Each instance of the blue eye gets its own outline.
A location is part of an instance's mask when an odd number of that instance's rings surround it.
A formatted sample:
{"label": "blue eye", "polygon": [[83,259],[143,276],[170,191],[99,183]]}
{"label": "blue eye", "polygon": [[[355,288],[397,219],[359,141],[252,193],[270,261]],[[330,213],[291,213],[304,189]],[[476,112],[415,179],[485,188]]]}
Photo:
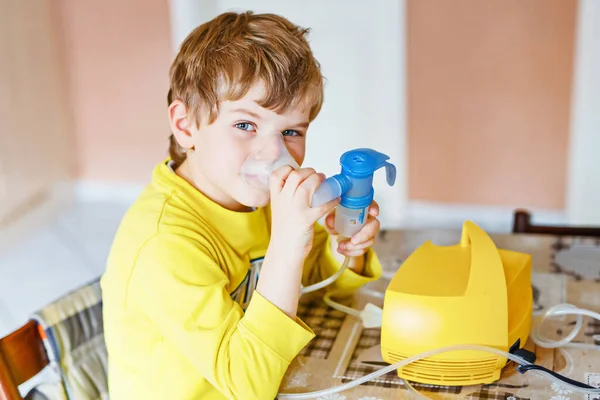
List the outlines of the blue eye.
{"label": "blue eye", "polygon": [[282,132],[283,137],[284,136],[300,136],[299,132],[298,132],[294,130],[286,130]]}
{"label": "blue eye", "polygon": [[235,126],[239,129],[247,131],[254,131],[256,130],[254,126],[250,123],[246,122],[241,122],[243,123],[237,123]]}

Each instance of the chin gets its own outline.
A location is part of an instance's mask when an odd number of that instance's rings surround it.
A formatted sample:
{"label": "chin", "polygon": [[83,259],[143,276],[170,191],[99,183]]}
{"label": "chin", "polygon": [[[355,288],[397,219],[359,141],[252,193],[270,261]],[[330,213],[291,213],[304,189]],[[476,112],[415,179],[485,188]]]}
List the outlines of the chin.
{"label": "chin", "polygon": [[261,208],[267,206],[270,200],[270,194],[256,190],[251,190],[239,196],[236,200],[241,204],[247,207],[257,208]]}

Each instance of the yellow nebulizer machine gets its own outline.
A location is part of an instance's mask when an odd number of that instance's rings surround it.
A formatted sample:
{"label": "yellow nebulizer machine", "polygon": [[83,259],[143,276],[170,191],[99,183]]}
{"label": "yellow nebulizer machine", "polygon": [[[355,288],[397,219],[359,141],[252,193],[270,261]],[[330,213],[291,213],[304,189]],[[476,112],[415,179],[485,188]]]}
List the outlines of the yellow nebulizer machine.
{"label": "yellow nebulizer machine", "polygon": [[[381,357],[389,364],[370,374],[337,386],[307,393],[279,393],[277,399],[306,399],[331,395],[354,387],[395,370],[411,393],[424,398],[408,381],[441,386],[458,386],[491,383],[499,379],[503,368],[511,361],[517,364],[519,373],[533,371],[570,390],[591,394],[600,394],[600,390],[568,378],[535,364],[535,355],[522,348],[529,338],[538,346],[549,348],[569,346],[582,327],[582,315],[600,320],[600,314],[563,303],[547,310],[543,315],[532,321],[533,297],[531,282],[532,260],[528,254],[497,248],[491,238],[475,223],[468,221],[463,224],[461,242],[452,246],[438,246],[428,241],[413,252],[393,276],[383,296],[383,309],[369,302],[362,311],[336,303],[328,292],[324,297],[325,303],[361,321],[365,328],[381,327]],[[385,166],[387,183],[393,186],[396,175],[396,167],[387,161],[390,157],[374,150],[361,148],[344,153],[340,159],[341,173],[327,178],[314,194],[311,204],[314,208],[340,196],[341,200],[336,211],[336,229],[342,237],[350,237],[361,229],[367,221],[368,208],[374,198],[373,175],[379,169]],[[287,152],[281,144],[275,160],[253,157],[245,168],[248,182],[256,187],[267,187],[264,174],[285,163],[296,168],[297,164],[287,160]],[[545,319],[563,315],[576,315],[577,320],[572,332],[563,340],[555,341],[543,336],[539,330]],[[323,281],[301,289],[301,293],[313,292],[329,285],[339,278],[347,267],[349,259],[347,256],[342,266],[335,274]],[[250,180],[255,176],[264,176],[259,184]],[[588,345],[598,351],[600,346]]]}
{"label": "yellow nebulizer machine", "polygon": [[[495,244],[484,231],[472,222],[466,222],[463,227],[462,238],[459,244],[452,246],[437,246],[427,241],[406,260],[390,282],[385,293],[381,331],[381,347],[383,359],[391,364],[432,349],[466,343],[492,347],[506,352],[527,342],[532,314],[531,255],[496,248]],[[479,351],[465,350],[442,354],[412,363],[397,371],[400,377],[415,382],[438,385],[466,385],[491,383],[499,379],[501,371],[507,361],[506,357]]]}

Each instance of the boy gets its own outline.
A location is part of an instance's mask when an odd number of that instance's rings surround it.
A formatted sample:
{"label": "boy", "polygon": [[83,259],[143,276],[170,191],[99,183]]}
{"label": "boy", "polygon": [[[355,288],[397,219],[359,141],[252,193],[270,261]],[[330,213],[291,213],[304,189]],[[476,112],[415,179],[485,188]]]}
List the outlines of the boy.
{"label": "boy", "polygon": [[[155,167],[152,180],[125,216],[114,241],[102,281],[106,340],[109,356],[109,383],[111,400],[274,399],[290,362],[315,335],[296,315],[300,285],[314,284],[336,273],[345,255],[352,257],[349,269],[330,287],[347,294],[381,275],[381,266],[370,247],[379,228],[377,204],[372,204],[369,223],[354,238],[335,244],[332,211],[339,200],[311,209],[310,197],[325,177],[311,169],[282,166],[270,173],[268,193],[249,186],[240,173],[245,160],[271,139],[283,145],[299,166],[303,163],[307,128],[322,107],[323,83],[319,67],[304,37],[307,31],[274,14],[225,13],[195,29],[185,40],[170,69],[169,116],[172,132],[169,159]],[[326,219],[329,233],[316,222],[329,213]]]}

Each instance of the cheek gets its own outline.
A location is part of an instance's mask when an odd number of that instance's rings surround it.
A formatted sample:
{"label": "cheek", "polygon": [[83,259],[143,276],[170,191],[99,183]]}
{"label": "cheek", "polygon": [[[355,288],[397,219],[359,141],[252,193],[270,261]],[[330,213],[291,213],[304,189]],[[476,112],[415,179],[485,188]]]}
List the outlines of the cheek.
{"label": "cheek", "polygon": [[222,133],[219,137],[215,137],[211,146],[211,151],[207,158],[210,159],[215,174],[224,178],[230,178],[239,174],[242,166],[248,156],[248,146],[243,141],[237,140],[226,132],[220,132]]}
{"label": "cheek", "polygon": [[305,157],[305,142],[303,141],[300,143],[291,143],[286,145],[287,149],[290,154],[299,165],[302,165],[303,162]]}

